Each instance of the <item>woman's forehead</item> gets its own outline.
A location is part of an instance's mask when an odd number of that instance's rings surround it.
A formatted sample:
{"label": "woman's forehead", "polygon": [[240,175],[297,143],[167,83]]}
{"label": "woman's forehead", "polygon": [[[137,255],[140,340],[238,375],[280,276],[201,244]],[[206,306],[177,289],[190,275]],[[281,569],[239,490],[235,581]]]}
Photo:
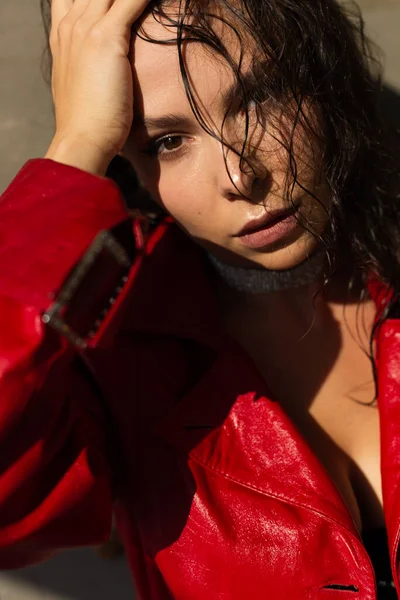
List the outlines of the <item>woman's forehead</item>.
{"label": "woman's forehead", "polygon": [[[154,43],[145,39],[142,34],[136,37],[133,49],[133,57],[135,85],[142,99],[145,110],[160,108],[169,102],[188,103],[182,79],[176,42],[167,45]],[[234,78],[232,70],[222,58],[214,54],[202,44],[197,42],[191,42],[183,46],[183,54],[190,81],[190,86],[198,101],[209,108],[216,98],[232,85]],[[143,23],[143,29],[148,37],[155,40],[166,41],[173,39],[176,33],[174,29],[168,29],[149,15]]]}

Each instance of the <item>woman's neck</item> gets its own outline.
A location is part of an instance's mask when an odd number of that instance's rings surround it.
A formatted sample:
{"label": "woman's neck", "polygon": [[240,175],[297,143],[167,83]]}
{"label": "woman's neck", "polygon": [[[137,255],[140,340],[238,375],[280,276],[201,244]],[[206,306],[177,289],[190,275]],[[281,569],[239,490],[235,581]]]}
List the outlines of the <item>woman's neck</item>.
{"label": "woman's neck", "polygon": [[284,330],[295,339],[300,335],[304,335],[313,327],[325,327],[332,322],[332,316],[337,320],[344,322],[346,310],[348,315],[352,306],[356,310],[363,300],[364,286],[360,276],[358,282],[350,286],[353,277],[349,270],[344,268],[335,272],[326,286],[321,277],[306,285],[271,293],[261,293],[257,294],[239,291],[231,287],[220,277],[215,276],[215,289],[223,320],[228,321],[236,327],[240,328],[245,327],[249,333],[253,331],[255,335],[263,330],[284,332]]}

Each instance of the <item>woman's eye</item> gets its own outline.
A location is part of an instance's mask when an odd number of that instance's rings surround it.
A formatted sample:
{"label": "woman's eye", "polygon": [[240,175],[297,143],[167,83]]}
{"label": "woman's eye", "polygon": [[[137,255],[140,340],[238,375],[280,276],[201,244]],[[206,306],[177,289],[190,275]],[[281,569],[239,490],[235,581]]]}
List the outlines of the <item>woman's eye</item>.
{"label": "woman's eye", "polygon": [[159,160],[172,160],[180,158],[189,148],[189,144],[192,140],[192,138],[188,136],[176,134],[172,134],[149,141],[143,150],[145,154],[150,156]]}
{"label": "woman's eye", "polygon": [[164,154],[171,153],[180,149],[183,144],[183,140],[184,140],[183,136],[172,136],[172,135],[161,139],[156,142],[156,146],[157,154]]}

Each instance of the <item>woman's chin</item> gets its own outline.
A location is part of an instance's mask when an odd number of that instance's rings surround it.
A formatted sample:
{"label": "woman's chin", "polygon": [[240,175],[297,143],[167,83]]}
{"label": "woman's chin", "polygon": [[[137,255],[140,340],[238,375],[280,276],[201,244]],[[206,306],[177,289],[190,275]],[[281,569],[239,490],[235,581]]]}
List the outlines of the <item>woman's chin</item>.
{"label": "woman's chin", "polygon": [[303,239],[296,242],[285,248],[269,253],[261,253],[255,258],[258,265],[268,270],[279,271],[294,269],[314,254],[318,246],[318,241],[313,238],[306,241]]}
{"label": "woman's chin", "polygon": [[228,252],[218,252],[218,258],[223,261],[234,266],[246,268],[264,268],[270,270],[277,271],[290,270],[300,265],[308,258],[313,255],[319,245],[318,240],[307,233],[286,246],[273,249],[272,248],[250,253],[243,254]]}
{"label": "woman's chin", "polygon": [[264,268],[269,270],[278,271],[290,270],[300,265],[308,258],[313,255],[319,244],[318,240],[313,236],[307,232],[303,232],[298,238],[286,243],[263,249],[257,250],[250,250],[239,247],[227,247],[211,242],[194,238],[197,243],[224,263],[235,267],[251,269]]}

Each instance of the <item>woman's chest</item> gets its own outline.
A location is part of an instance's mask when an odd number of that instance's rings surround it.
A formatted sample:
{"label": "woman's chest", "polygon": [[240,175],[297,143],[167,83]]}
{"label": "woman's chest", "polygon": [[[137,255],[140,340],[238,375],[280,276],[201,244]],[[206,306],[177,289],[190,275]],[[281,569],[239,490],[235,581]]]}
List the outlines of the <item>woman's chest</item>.
{"label": "woman's chest", "polygon": [[381,475],[379,414],[376,406],[368,406],[351,401],[346,397],[329,393],[329,390],[321,390],[320,397],[318,397],[307,418],[293,418],[300,432],[322,463],[341,494],[346,505],[350,512],[359,531],[385,527],[383,507]]}
{"label": "woman's chest", "polygon": [[375,400],[375,387],[371,360],[352,333],[344,329],[340,334],[340,343],[328,336],[325,340],[318,335],[312,334],[296,347],[289,348],[280,343],[274,344],[270,337],[268,345],[245,336],[238,340],[253,360],[270,390],[271,397],[279,402],[313,452],[318,457],[338,489],[358,529],[384,526],[380,464],[380,439],[379,414]]}

